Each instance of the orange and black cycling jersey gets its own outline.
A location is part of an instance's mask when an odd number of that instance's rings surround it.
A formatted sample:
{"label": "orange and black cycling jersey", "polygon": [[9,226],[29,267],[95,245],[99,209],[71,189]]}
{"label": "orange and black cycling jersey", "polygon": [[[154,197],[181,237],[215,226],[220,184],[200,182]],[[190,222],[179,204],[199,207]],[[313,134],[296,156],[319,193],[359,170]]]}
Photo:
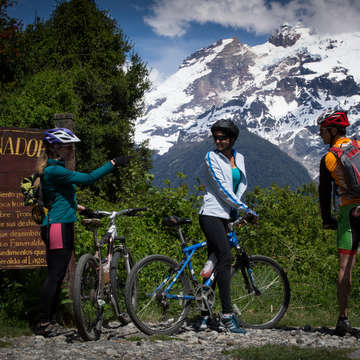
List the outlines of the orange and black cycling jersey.
{"label": "orange and black cycling jersey", "polygon": [[[321,159],[320,168],[319,191],[320,208],[323,220],[328,220],[331,216],[331,204],[332,182],[334,181],[337,187],[339,198],[338,206],[342,206],[360,203],[360,198],[348,194],[346,190],[346,184],[343,167],[338,158],[333,153],[329,152]],[[332,147],[340,147],[344,144],[348,143],[352,140],[346,137],[336,138],[336,140]]]}

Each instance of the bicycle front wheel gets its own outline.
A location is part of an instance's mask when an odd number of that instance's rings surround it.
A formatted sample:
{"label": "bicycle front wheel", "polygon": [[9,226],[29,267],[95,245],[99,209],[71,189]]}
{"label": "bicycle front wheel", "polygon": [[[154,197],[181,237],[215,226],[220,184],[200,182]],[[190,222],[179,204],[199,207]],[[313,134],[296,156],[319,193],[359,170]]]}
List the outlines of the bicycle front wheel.
{"label": "bicycle front wheel", "polygon": [[103,318],[103,307],[98,304],[98,297],[99,293],[102,293],[103,282],[99,284],[99,269],[101,269],[96,258],[90,254],[83,254],[80,258],[76,268],[75,275],[74,284],[73,305],[75,322],[81,337],[86,341],[91,341],[99,339],[100,335]]}
{"label": "bicycle front wheel", "polygon": [[172,259],[166,256],[158,255],[151,255],[141,260],[134,266],[129,275],[126,284],[125,297],[125,301],[128,312],[135,325],[144,333],[150,335],[169,335],[177,332],[182,325],[190,310],[190,300],[184,300],[182,296],[192,294],[191,286],[188,277],[183,273],[173,285],[166,295],[164,291],[174,279],[178,271],[178,264]]}
{"label": "bicycle front wheel", "polygon": [[[122,249],[120,250],[116,250],[113,256],[111,263],[110,277],[112,293],[114,297],[114,299],[118,305],[118,309],[120,313],[125,311],[125,287],[127,276],[131,269],[134,265],[133,259],[130,252],[126,249]],[[126,316],[122,316],[122,321],[124,325],[129,322]]]}
{"label": "bicycle front wheel", "polygon": [[258,291],[254,291],[252,285],[250,293],[246,287],[244,276],[239,268],[235,269],[232,274],[231,289],[231,298],[234,312],[238,315],[241,325],[245,327],[264,329],[274,327],[286,313],[290,300],[290,288],[287,276],[281,266],[272,259],[265,256],[257,255],[249,257],[250,265],[250,271],[246,275],[251,285],[253,283]]}

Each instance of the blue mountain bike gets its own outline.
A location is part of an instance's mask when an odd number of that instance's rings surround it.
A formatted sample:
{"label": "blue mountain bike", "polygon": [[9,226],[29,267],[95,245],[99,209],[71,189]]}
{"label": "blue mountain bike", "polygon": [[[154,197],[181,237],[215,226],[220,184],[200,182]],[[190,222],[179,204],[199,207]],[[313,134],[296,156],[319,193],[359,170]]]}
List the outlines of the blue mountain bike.
{"label": "blue mountain bike", "polygon": [[[128,313],[135,325],[143,332],[149,335],[169,335],[175,333],[180,329],[188,315],[191,308],[191,304],[195,303],[199,311],[208,311],[214,318],[213,307],[215,300],[215,294],[216,266],[210,277],[204,282],[199,282],[196,277],[191,260],[196,251],[207,246],[206,241],[188,246],[181,231],[181,225],[190,224],[192,220],[174,216],[164,219],[164,224],[176,228],[182,247],[184,257],[179,263],[166,255],[151,255],[144,258],[134,265],[127,278],[125,290],[125,301]],[[262,329],[274,327],[286,313],[290,299],[290,289],[287,275],[281,266],[271,258],[260,255],[249,256],[240,244],[233,229],[236,224],[247,224],[242,217],[229,225],[228,238],[231,246],[235,248],[235,256],[232,269],[231,292],[231,297],[233,308],[239,319],[241,326]]]}

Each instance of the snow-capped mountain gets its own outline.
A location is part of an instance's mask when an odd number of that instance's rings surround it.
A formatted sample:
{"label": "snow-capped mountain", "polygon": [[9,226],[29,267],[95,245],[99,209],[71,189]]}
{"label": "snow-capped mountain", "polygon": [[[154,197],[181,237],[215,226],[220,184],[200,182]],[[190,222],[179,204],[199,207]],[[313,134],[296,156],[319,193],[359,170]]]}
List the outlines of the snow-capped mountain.
{"label": "snow-capped mountain", "polygon": [[329,36],[313,34],[310,30],[299,25],[293,27],[284,24],[265,44],[251,47],[240,42],[236,38],[221,40],[204,49],[199,50],[187,58],[176,73],[147,95],[145,115],[137,121],[135,138],[138,143],[149,138],[150,147],[164,155],[174,143],[200,141],[209,135],[209,128],[219,118],[230,118],[239,125],[275,144],[305,166],[314,179],[317,175],[319,159],[325,149],[318,135],[316,119],[327,108],[339,107],[349,111],[351,125],[349,133],[353,136],[360,121],[360,33],[341,34]]}

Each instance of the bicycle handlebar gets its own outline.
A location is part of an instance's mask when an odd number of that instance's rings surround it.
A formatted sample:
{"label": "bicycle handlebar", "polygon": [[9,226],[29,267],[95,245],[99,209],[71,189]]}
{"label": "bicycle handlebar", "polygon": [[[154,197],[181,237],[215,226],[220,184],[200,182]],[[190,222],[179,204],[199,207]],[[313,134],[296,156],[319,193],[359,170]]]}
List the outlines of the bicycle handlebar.
{"label": "bicycle handlebar", "polygon": [[241,226],[249,224],[246,220],[245,216],[242,216],[238,218],[232,222],[230,222],[229,221],[228,226],[230,230],[231,232],[236,224],[237,225]]}
{"label": "bicycle handlebar", "polygon": [[121,215],[130,216],[135,216],[138,214],[136,213],[142,211],[146,211],[149,209],[145,207],[143,208],[131,208],[125,209],[118,211],[108,211],[98,210],[94,211],[94,213],[93,218],[97,218],[99,219],[107,216],[108,217],[112,217],[114,218]]}

